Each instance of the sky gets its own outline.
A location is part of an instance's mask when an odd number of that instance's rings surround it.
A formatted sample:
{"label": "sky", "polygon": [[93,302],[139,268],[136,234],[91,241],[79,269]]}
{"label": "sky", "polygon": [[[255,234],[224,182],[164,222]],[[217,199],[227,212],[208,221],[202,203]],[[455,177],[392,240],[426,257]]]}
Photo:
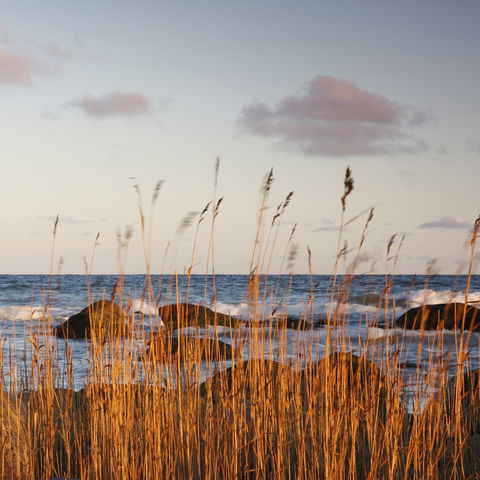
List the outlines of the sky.
{"label": "sky", "polygon": [[[264,1],[260,2],[180,1],[33,1],[3,1],[0,22],[0,222],[0,273],[84,273],[86,267],[94,273],[145,273],[147,256],[152,272],[206,272],[212,227],[212,207],[206,212],[195,236],[199,214],[210,201],[222,199],[215,216],[213,246],[216,273],[249,273],[256,236],[264,178],[273,168],[273,181],[264,207],[262,243],[256,248],[268,262],[272,248],[270,271],[308,272],[308,248],[313,273],[330,274],[338,251],[345,170],[350,166],[355,187],[347,199],[340,248],[347,247],[339,269],[347,271],[355,257],[370,207],[374,209],[356,269],[358,273],[452,273],[467,271],[473,223],[480,213],[478,182],[480,175],[480,28],[480,4],[477,0],[447,1]],[[290,191],[293,195],[266,243],[272,219]],[[152,212],[151,199],[158,181],[162,183]],[[142,237],[138,192],[145,220]],[[296,253],[292,262],[283,261],[288,250]],[[216,159],[220,159],[215,189]],[[60,219],[53,237],[56,215]]]}

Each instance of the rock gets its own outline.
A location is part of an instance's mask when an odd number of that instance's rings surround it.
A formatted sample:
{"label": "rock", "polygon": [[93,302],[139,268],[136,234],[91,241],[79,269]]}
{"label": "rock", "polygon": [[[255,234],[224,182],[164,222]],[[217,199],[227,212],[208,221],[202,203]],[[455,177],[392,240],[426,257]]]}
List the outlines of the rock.
{"label": "rock", "polygon": [[13,396],[11,396],[0,390],[0,478],[4,479],[29,478],[31,454],[30,447],[31,440],[27,432],[27,428],[25,411],[21,401]]}
{"label": "rock", "polygon": [[105,413],[108,413],[113,402],[117,401],[123,404],[133,403],[135,407],[136,413],[144,412],[144,406],[145,402],[151,405],[153,401],[158,399],[158,393],[163,394],[163,388],[156,388],[139,383],[125,384],[116,384],[99,383],[95,384],[90,384],[82,388],[78,393],[80,404],[87,411],[91,411],[95,409],[101,410]]}
{"label": "rock", "polygon": [[458,439],[452,438],[446,438],[443,455],[439,458],[438,467],[438,478],[448,480],[454,478],[469,479],[474,480],[479,478],[480,466],[480,434],[463,437],[461,446],[458,445]]}
{"label": "rock", "polygon": [[298,381],[303,395],[309,387],[309,383],[323,382],[327,375],[327,369],[334,380],[339,383],[339,388],[350,390],[355,388],[362,390],[374,386],[377,395],[379,388],[384,395],[384,377],[377,366],[365,359],[352,354],[335,352],[319,362],[308,367],[302,371],[297,371],[284,364],[269,360],[252,359],[238,362],[233,366],[217,373],[203,383],[201,387],[203,393],[213,386],[217,388],[222,384],[225,390],[231,389],[233,376],[237,375],[238,379],[245,383],[242,388],[249,390],[252,384],[252,376],[260,379],[260,386],[278,382],[289,383],[293,386]]}
{"label": "rock", "polygon": [[311,370],[310,378],[314,381],[317,375],[319,381],[329,383],[332,391],[338,391],[340,396],[347,394],[353,398],[358,394],[363,402],[367,396],[379,398],[383,414],[385,409],[386,390],[385,385],[385,377],[377,366],[373,363],[364,358],[351,353],[337,352],[333,352],[316,364],[306,368],[304,372],[304,377],[308,378],[307,372]]}
{"label": "rock", "polygon": [[69,318],[64,324],[59,326],[54,329],[53,333],[56,337],[63,338],[90,338],[93,330],[96,336],[103,337],[108,337],[125,336],[126,332],[126,321],[121,307],[112,302],[105,300],[101,300],[93,303],[83,310]]}
{"label": "rock", "polygon": [[194,326],[213,325],[231,327],[235,327],[240,321],[228,315],[213,311],[209,308],[202,305],[182,304],[171,304],[159,308],[159,314],[167,328],[176,329],[181,327]]}
{"label": "rock", "polygon": [[251,359],[246,361],[239,360],[232,366],[224,370],[217,372],[214,376],[209,378],[199,386],[201,395],[204,396],[211,390],[213,398],[217,400],[221,397],[228,395],[236,396],[244,394],[249,398],[253,387],[260,392],[264,392],[269,388],[274,392],[278,391],[277,385],[280,381],[284,387],[294,379],[294,371],[286,365],[270,360]]}
{"label": "rock", "polygon": [[281,328],[286,328],[296,330],[310,330],[313,328],[318,328],[322,325],[325,320],[324,318],[319,316],[315,316],[312,323],[310,315],[309,317],[308,315],[306,320],[304,317],[289,316],[284,317],[277,317],[276,320],[277,325]]}
{"label": "rock", "polygon": [[155,332],[149,339],[147,348],[145,354],[141,356],[140,360],[145,361],[151,361],[157,363],[163,363],[176,362],[179,355],[181,363],[189,359],[194,360],[198,359],[214,361],[226,359],[230,360],[235,356],[236,350],[229,344],[216,339],[204,338],[183,337],[180,339],[161,332]]}
{"label": "rock", "polygon": [[[480,434],[480,370],[476,369],[469,372],[464,373],[457,386],[457,377],[450,378],[446,387],[446,397],[445,401],[447,417],[453,426],[455,423],[455,417],[458,410],[462,418],[460,422],[469,434]],[[456,404],[457,398],[460,402],[460,408],[456,409]]]}
{"label": "rock", "polygon": [[453,330],[457,329],[472,330],[477,330],[480,326],[480,310],[471,306],[466,305],[465,322],[462,327],[462,320],[466,304],[460,303],[445,304],[425,305],[410,309],[398,318],[395,323],[396,327],[412,330],[417,330],[421,329],[430,330],[439,330],[446,329]]}
{"label": "rock", "polygon": [[[389,394],[387,379],[376,365],[363,358],[344,353],[333,353],[328,357],[302,371],[293,369],[286,365],[268,360],[249,360],[217,373],[199,386],[199,397],[222,413],[235,402],[241,412],[246,431],[255,430],[255,425],[267,423],[278,413],[285,426],[289,418],[305,427],[299,429],[305,437],[315,430],[321,437],[329,424],[334,432],[329,440],[327,448],[343,459],[352,478],[388,478],[388,467],[372,476],[371,465],[375,464],[378,453],[375,443],[391,442],[385,431],[391,432],[395,424],[395,437],[401,445],[399,450],[405,452],[398,464],[405,464],[407,448],[409,440],[409,419],[398,395]],[[266,478],[274,478],[275,465],[268,459],[265,464]],[[291,458],[295,459],[298,453],[292,440]],[[247,460],[247,467],[255,468],[256,463],[255,458]],[[307,448],[312,448],[312,455],[319,455],[309,443]],[[292,435],[291,431],[283,434]],[[275,428],[273,420],[271,428]]]}
{"label": "rock", "polygon": [[[350,445],[349,458],[344,459],[352,469],[355,460],[355,478],[391,478],[388,468],[380,467],[373,476],[371,468],[377,461],[378,451],[375,447],[376,442],[392,446],[390,434],[394,425],[395,444],[399,446],[399,478],[408,478],[401,469],[406,461],[411,429],[409,416],[405,410],[401,397],[395,390],[394,381],[388,379],[374,363],[365,358],[349,353],[335,352],[324,358],[315,366],[311,366],[312,374],[306,376],[305,380],[310,403],[317,406],[317,411],[325,424],[331,422],[339,432],[345,432],[345,436],[340,435],[328,446],[339,455],[346,443]],[[352,424],[357,426],[352,430]]]}
{"label": "rock", "polygon": [[[386,422],[388,409],[387,402],[387,379],[376,365],[364,357],[360,357],[351,353],[333,352],[318,363],[308,367],[305,372],[305,378],[310,378],[314,385],[320,382],[325,390],[324,395],[329,397],[329,401],[334,405],[355,406],[357,409],[360,404],[362,411],[366,405],[375,405],[374,411],[379,422]],[[311,376],[306,375],[310,367],[312,371]]]}

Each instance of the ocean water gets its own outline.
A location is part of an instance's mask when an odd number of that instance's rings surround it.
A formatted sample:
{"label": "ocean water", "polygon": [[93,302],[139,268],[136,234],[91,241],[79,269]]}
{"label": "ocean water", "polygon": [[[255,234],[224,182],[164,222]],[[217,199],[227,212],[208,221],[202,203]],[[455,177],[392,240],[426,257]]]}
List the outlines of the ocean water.
{"label": "ocean water", "polygon": [[[451,376],[455,372],[457,347],[461,336],[467,339],[467,333],[449,331],[420,333],[393,328],[393,321],[407,309],[424,303],[431,304],[465,300],[466,276],[439,275],[432,277],[404,275],[394,276],[390,291],[387,311],[384,303],[385,275],[362,275],[354,278],[347,301],[339,306],[341,314],[345,316],[345,328],[328,330],[326,326],[301,331],[289,328],[280,338],[275,337],[264,344],[264,356],[285,362],[297,363],[299,355],[304,363],[310,358],[316,362],[324,354],[328,336],[343,340],[343,349],[356,353],[375,351],[375,361],[385,370],[392,355],[397,355],[405,375],[406,391],[412,393],[419,380],[409,381],[410,376],[436,362],[444,362]],[[32,343],[41,341],[36,336],[47,304],[53,328],[87,306],[90,300],[109,299],[119,279],[117,275],[94,275],[87,281],[85,275],[0,275],[0,335],[2,362],[1,380],[5,386],[14,381],[25,387],[31,384],[29,366],[32,361]],[[303,315],[310,319],[312,304],[314,318],[327,314],[329,309],[338,307],[334,297],[331,301],[330,276],[318,275],[295,275],[291,276],[270,276],[265,284],[264,278],[260,286],[261,297],[257,308],[266,322],[256,327],[263,333],[268,333],[270,318],[280,312],[294,318]],[[156,313],[158,306],[176,302],[178,291],[180,301],[185,301],[188,277],[152,276],[154,295],[153,301],[145,294],[145,277],[141,275],[127,275],[124,279],[123,298],[130,301],[142,327],[146,332],[161,328]],[[217,311],[240,317],[248,323],[250,310],[248,302],[248,275],[216,275],[215,282]],[[88,382],[91,351],[89,340],[57,340],[51,337],[56,346],[55,357],[59,371],[73,370],[75,388],[81,388]],[[205,285],[205,275],[193,275],[189,291],[189,302],[214,307],[213,278],[209,276]],[[232,342],[234,337],[244,337],[244,358],[252,355],[248,341],[249,327],[243,327],[233,335],[229,328],[200,328],[200,335],[217,336],[227,342]],[[469,339],[468,361],[470,368],[479,368],[480,333],[473,333]],[[480,304],[480,274],[471,278],[468,301]],[[138,349],[142,347],[140,340],[129,348]],[[195,329],[186,329],[187,334],[196,334]],[[40,344],[40,351],[49,347]]]}

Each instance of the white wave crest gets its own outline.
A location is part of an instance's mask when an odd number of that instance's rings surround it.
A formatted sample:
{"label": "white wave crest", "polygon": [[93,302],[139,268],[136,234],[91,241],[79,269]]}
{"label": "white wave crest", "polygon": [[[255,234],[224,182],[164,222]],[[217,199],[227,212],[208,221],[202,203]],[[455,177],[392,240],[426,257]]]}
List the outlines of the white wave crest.
{"label": "white wave crest", "polygon": [[144,314],[145,315],[155,315],[159,312],[158,311],[155,305],[149,303],[144,300],[140,299],[135,299],[133,302],[133,308],[135,312],[139,312]]}
{"label": "white wave crest", "polygon": [[0,307],[0,320],[15,321],[13,320],[22,321],[35,320],[41,318],[43,315],[43,308],[39,306],[23,305],[12,305],[10,306],[6,306]]}
{"label": "white wave crest", "polygon": [[[261,303],[257,304],[256,312],[258,316],[268,319],[272,316],[288,316],[308,319],[310,314],[310,304],[307,300],[298,303],[287,305],[280,305],[274,308],[271,304],[264,305]],[[244,302],[239,304],[221,303],[217,303],[217,312],[239,317],[244,318],[251,317],[254,309],[253,306]],[[379,308],[375,305],[350,304],[348,303],[340,308],[346,308],[346,312],[355,314],[370,313],[377,313]],[[314,315],[327,314],[329,309],[320,299],[313,302],[313,309]],[[338,303],[334,302],[331,309],[335,311]]]}
{"label": "white wave crest", "polygon": [[[237,317],[245,316],[248,312],[248,304],[246,303],[234,304],[217,302],[216,307],[217,312],[220,313],[229,315]],[[213,306],[209,307],[212,308]]]}
{"label": "white wave crest", "polygon": [[[461,303],[465,303],[465,292],[461,292],[449,290],[443,290],[437,291],[429,289],[422,289],[420,290],[414,291],[409,295],[407,304],[409,308],[419,306],[425,304],[436,304],[457,302]],[[480,302],[480,292],[472,292],[468,294],[468,302]]]}
{"label": "white wave crest", "polygon": [[388,336],[388,331],[382,328],[374,327],[367,327],[367,337],[370,339],[379,339]]}

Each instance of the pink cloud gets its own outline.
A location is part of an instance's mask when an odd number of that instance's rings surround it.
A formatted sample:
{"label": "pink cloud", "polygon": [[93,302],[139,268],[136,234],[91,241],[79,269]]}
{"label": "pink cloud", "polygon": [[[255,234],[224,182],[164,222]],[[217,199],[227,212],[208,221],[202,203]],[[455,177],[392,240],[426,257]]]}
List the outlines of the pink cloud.
{"label": "pink cloud", "polygon": [[36,60],[28,56],[0,49],[0,84],[9,85],[22,85],[29,86],[33,85],[32,76],[33,73],[43,70],[42,65]]}
{"label": "pink cloud", "polygon": [[81,109],[89,116],[100,118],[114,116],[136,116],[146,113],[151,110],[152,106],[148,100],[141,93],[116,91],[96,97],[87,93],[78,99],[68,103]]}
{"label": "pink cloud", "polygon": [[60,69],[60,63],[69,60],[73,58],[73,54],[57,44],[53,43],[44,44],[28,36],[12,34],[0,26],[0,85],[21,86],[34,86],[34,77],[39,74],[48,74],[57,73]]}
{"label": "pink cloud", "polygon": [[283,98],[272,107],[261,101],[254,101],[242,109],[238,121],[241,130],[247,133],[275,139],[284,147],[301,151],[306,154],[339,157],[351,155],[368,155],[418,151],[426,148],[425,143],[414,138],[404,131],[405,127],[417,126],[429,120],[431,115],[411,107],[402,106],[383,96],[360,88],[348,81],[325,76],[318,76],[306,83],[299,93]]}

